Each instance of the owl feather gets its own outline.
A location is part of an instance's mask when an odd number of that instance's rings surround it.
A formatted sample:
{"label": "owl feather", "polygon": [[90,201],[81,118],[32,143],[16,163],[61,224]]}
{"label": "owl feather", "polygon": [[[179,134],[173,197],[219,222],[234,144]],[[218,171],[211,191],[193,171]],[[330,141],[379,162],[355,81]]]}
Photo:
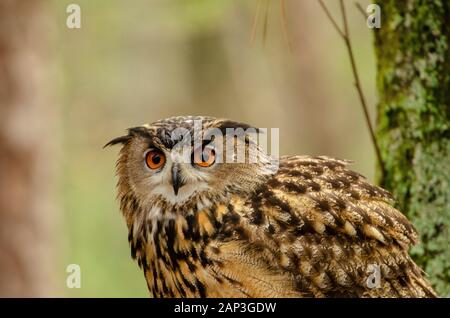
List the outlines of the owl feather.
{"label": "owl feather", "polygon": [[[292,156],[280,157],[278,170],[268,169],[269,157],[258,148],[258,154],[264,159],[256,163],[215,163],[205,168],[192,163],[178,164],[170,158],[176,143],[170,136],[175,129],[181,127],[192,133],[194,120],[201,120],[203,129],[214,128],[224,132],[228,127],[248,129],[249,125],[208,117],[187,117],[171,118],[128,130],[128,134],[113,140],[108,144],[123,144],[117,166],[118,180],[118,199],[127,224],[132,257],[143,271],[151,297],[436,297],[435,293],[426,279],[425,274],[414,262],[408,254],[409,247],[417,243],[417,232],[404,215],[393,207],[393,199],[387,191],[371,184],[361,175],[348,169],[349,162],[328,157]],[[164,160],[162,165],[153,171],[144,164],[149,152],[157,151],[159,164]],[[245,146],[250,147],[247,138],[241,138]],[[175,190],[174,181],[180,189]]]}

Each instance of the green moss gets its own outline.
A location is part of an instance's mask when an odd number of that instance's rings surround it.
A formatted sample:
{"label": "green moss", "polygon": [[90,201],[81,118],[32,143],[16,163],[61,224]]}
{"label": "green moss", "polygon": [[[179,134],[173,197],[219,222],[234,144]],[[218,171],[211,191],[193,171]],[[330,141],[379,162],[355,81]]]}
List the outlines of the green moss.
{"label": "green moss", "polygon": [[412,249],[412,255],[415,259],[429,275],[430,280],[440,295],[450,295],[450,243],[449,239],[450,219],[450,49],[450,4],[447,0],[428,2],[417,0],[402,1],[386,0],[381,2],[383,25],[376,33],[375,43],[378,65],[377,83],[379,96],[377,132],[383,159],[387,173],[383,178],[379,178],[380,184],[394,193],[398,201],[397,205],[412,221],[420,233],[421,243]]}

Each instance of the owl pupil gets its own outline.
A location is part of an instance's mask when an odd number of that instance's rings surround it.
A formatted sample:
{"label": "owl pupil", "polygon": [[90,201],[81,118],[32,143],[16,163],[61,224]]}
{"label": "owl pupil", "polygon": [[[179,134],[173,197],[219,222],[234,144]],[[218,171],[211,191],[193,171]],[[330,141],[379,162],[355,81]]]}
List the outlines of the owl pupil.
{"label": "owl pupil", "polygon": [[158,155],[154,155],[152,158],[152,162],[155,164],[159,164],[161,160],[161,157]]}

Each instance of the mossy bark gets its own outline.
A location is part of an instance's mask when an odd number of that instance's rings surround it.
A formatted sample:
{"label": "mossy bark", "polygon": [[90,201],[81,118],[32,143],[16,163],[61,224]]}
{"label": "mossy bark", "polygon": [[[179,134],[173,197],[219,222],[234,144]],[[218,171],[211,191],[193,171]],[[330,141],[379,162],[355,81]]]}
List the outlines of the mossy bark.
{"label": "mossy bark", "polygon": [[394,194],[398,201],[398,208],[406,214],[419,231],[421,242],[410,251],[414,259],[427,273],[431,282],[441,296],[450,296],[450,99],[450,1],[446,0],[425,1],[421,0],[385,0],[378,2],[382,11],[382,28],[375,30],[375,45],[378,67],[377,82],[379,96],[377,134],[386,171],[385,175],[379,178],[380,184]]}

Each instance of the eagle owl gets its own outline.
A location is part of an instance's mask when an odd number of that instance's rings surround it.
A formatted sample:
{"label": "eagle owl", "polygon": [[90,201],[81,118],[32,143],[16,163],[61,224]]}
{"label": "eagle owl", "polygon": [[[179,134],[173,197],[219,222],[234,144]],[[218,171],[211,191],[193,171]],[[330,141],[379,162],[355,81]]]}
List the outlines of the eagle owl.
{"label": "eagle owl", "polygon": [[[348,162],[327,157],[293,156],[280,157],[276,165],[271,157],[246,134],[227,135],[228,129],[250,129],[249,125],[222,119],[187,116],[161,120],[151,124],[129,129],[126,135],[114,139],[106,145],[122,144],[117,166],[118,182],[118,198],[129,232],[128,236],[132,257],[143,271],[151,297],[433,297],[435,293],[425,278],[423,272],[408,255],[408,248],[417,241],[417,234],[411,223],[397,210],[391,206],[391,197],[388,192],[371,184],[359,174],[347,169]],[[205,131],[223,132],[224,138],[200,138]],[[243,145],[245,152],[244,161],[236,160],[235,152]],[[195,132],[195,122],[200,122],[201,133]]]}

